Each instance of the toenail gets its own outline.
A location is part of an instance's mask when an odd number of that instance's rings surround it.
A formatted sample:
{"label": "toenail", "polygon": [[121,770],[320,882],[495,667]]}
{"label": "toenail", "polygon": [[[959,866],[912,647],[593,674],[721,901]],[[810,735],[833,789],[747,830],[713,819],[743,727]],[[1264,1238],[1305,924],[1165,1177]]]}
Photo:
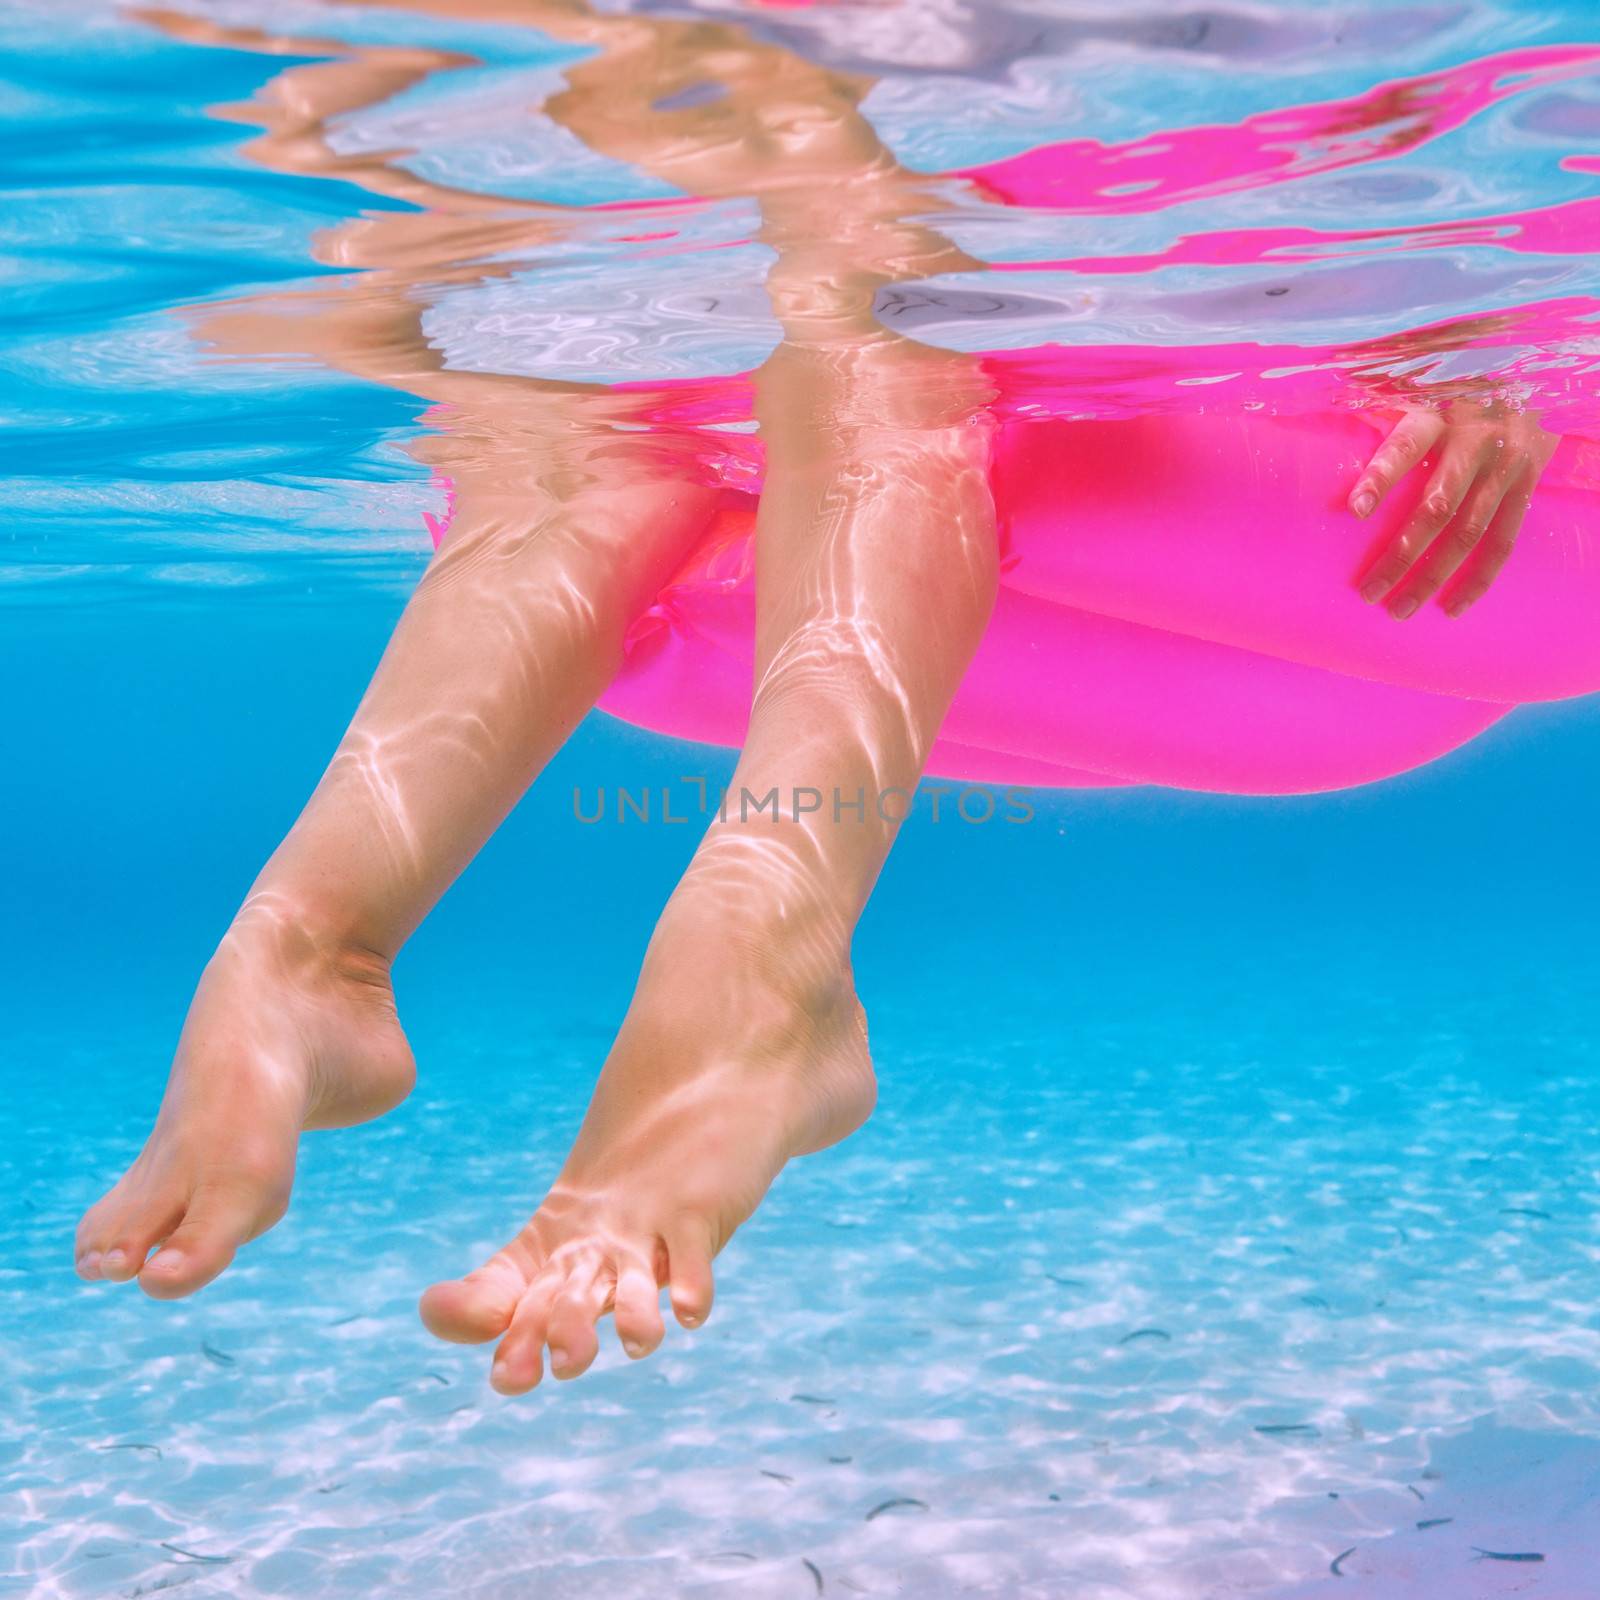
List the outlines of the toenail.
{"label": "toenail", "polygon": [[498,1361],[493,1364],[490,1377],[491,1384],[498,1388],[503,1388],[509,1381],[509,1365],[503,1361]]}
{"label": "toenail", "polygon": [[102,1268],[115,1270],[119,1269],[125,1264],[126,1258],[125,1253],[120,1249],[114,1249],[104,1255],[101,1261]]}
{"label": "toenail", "polygon": [[178,1270],[182,1263],[182,1257],[179,1251],[165,1249],[157,1252],[148,1264],[149,1269],[162,1272]]}
{"label": "toenail", "polygon": [[633,1359],[640,1359],[648,1353],[645,1345],[635,1340],[625,1338],[621,1341],[626,1354]]}
{"label": "toenail", "polygon": [[562,1349],[551,1347],[549,1353],[552,1369],[558,1371],[567,1367],[569,1360],[567,1353]]}
{"label": "toenail", "polygon": [[81,1256],[76,1264],[78,1272],[85,1277],[91,1277],[97,1274],[100,1266],[101,1258],[100,1252],[90,1251]]}

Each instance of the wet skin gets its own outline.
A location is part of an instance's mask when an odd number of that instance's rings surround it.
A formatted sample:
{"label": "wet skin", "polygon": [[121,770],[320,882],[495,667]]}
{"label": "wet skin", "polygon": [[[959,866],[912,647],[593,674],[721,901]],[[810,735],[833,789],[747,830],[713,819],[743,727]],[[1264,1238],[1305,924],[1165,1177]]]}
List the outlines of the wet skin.
{"label": "wet skin", "polygon": [[1405,411],[1350,494],[1349,507],[1358,517],[1370,517],[1396,485],[1430,459],[1435,463],[1427,479],[1422,500],[1399,533],[1377,555],[1360,579],[1361,596],[1370,603],[1384,602],[1390,615],[1403,622],[1437,595],[1447,616],[1460,617],[1486,594],[1510,558],[1538,481],[1560,441],[1542,428],[1537,417],[1495,400],[1458,399],[1440,408],[1413,407]]}

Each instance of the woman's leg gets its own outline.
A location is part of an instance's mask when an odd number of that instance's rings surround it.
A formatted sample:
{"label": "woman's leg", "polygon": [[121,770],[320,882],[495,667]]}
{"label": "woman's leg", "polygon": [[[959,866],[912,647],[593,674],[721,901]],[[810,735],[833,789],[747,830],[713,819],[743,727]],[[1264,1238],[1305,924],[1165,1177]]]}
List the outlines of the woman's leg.
{"label": "woman's leg", "polygon": [[508,273],[516,256],[562,231],[560,211],[440,188],[379,158],[339,155],[327,132],[338,119],[463,60],[427,49],[285,39],[155,12],[148,20],[196,43],[338,58],[288,67],[240,115],[265,129],[247,153],[272,169],[340,177],[430,208],[351,222],[316,241],[319,259],[365,271],[298,291],[190,308],[197,336],[234,358],[298,355],[446,406],[451,432],[419,442],[415,453],[452,475],[458,496],[452,536],[409,605],[349,730],[301,818],[264,870],[206,972],[190,1010],[153,1134],[128,1172],[81,1222],[77,1249],[85,1277],[139,1280],[155,1296],[187,1294],[224,1268],[239,1243],[270,1226],[286,1204],[300,1129],[356,1122],[387,1110],[408,1092],[414,1072],[388,983],[391,957],[591,705],[617,668],[627,626],[681,561],[713,502],[664,439],[641,440],[624,401],[597,389],[446,369],[420,328],[423,306],[439,285]]}
{"label": "woman's leg", "polygon": [[531,464],[520,483],[502,460],[476,478],[464,467],[453,534],[414,594],[342,743],[298,822],[267,864],[203,976],[186,1022],[154,1131],[133,1166],[79,1224],[78,1269],[86,1278],[131,1279],[159,1298],[191,1293],[226,1267],[238,1245],[275,1223],[287,1202],[300,1130],[357,1123],[392,1108],[410,1090],[414,1069],[389,988],[389,964],[403,942],[591,706],[619,665],[626,628],[680,562],[711,509],[711,493],[623,458]]}
{"label": "woman's leg", "polygon": [[972,420],[979,401],[962,362],[875,337],[857,348],[782,350],[758,377],[758,403],[769,461],[757,532],[758,660],[751,724],[725,805],[664,912],[647,951],[637,990],[564,1170],[530,1224],[480,1270],[429,1290],[422,1315],[440,1337],[472,1342],[500,1339],[493,1380],[504,1393],[522,1392],[539,1381],[546,1346],[557,1377],[577,1376],[597,1354],[596,1319],[610,1309],[629,1354],[646,1355],[663,1337],[657,1286],[668,1283],[678,1320],[694,1327],[711,1307],[711,1259],[750,1214],[786,1160],[845,1138],[870,1112],[875,1088],[850,967],[850,938],[994,600],[995,556],[984,430]]}

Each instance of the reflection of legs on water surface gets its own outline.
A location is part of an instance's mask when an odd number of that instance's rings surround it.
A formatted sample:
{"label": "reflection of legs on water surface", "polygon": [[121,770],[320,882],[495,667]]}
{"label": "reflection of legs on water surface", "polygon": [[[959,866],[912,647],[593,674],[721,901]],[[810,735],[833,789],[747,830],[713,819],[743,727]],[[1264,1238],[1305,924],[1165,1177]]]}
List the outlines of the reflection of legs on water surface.
{"label": "reflection of legs on water surface", "polygon": [[[904,419],[815,429],[803,420],[831,390],[854,389],[853,410],[893,416],[899,363],[890,349],[841,356],[784,349],[757,380],[769,470],[757,528],[758,616],[756,689],[747,739],[729,790],[734,799],[710,829],[654,932],[632,1002],[564,1170],[529,1224],[481,1269],[428,1291],[422,1314],[435,1333],[455,1341],[498,1341],[493,1382],[505,1393],[523,1392],[539,1381],[546,1347],[556,1376],[577,1376],[596,1357],[596,1319],[612,1310],[624,1348],[643,1356],[663,1337],[657,1287],[666,1284],[679,1321],[697,1326],[711,1309],[711,1260],[754,1209],[785,1162],[843,1139],[870,1113],[875,1091],[864,1022],[851,977],[850,937],[890,846],[902,806],[879,795],[914,788],[931,742],[989,615],[996,577],[985,437],[961,395],[942,409],[924,399]],[[776,790],[778,811],[739,807],[741,790],[761,799]]]}

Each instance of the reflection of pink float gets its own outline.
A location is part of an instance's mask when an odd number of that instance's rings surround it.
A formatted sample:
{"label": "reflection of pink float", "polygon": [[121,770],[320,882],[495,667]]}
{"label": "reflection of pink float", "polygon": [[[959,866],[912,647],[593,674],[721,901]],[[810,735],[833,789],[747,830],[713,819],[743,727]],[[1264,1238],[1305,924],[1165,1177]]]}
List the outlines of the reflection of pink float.
{"label": "reflection of pink float", "polygon": [[[1002,586],[993,624],[944,725],[929,771],[951,778],[1066,786],[1148,783],[1253,794],[1319,790],[1373,781],[1431,760],[1478,734],[1518,702],[1600,691],[1600,449],[1567,438],[1541,484],[1514,556],[1488,598],[1454,622],[1432,605],[1403,625],[1358,598],[1353,580],[1377,541],[1393,532],[1422,489],[1421,472],[1367,525],[1345,510],[1346,493],[1378,437],[1369,423],[1345,410],[1287,419],[1264,413],[1153,415],[1120,421],[1004,421],[998,433],[992,471],[1003,544]],[[624,668],[600,704],[621,719],[678,736],[732,746],[742,739],[752,683],[753,590],[749,540],[756,494],[730,488],[696,555],[631,632]]]}
{"label": "reflection of pink float", "polygon": [[[1246,793],[1306,792],[1367,782],[1417,766],[1465,743],[1521,702],[1600,691],[1600,443],[1568,436],[1543,479],[1513,558],[1490,594],[1459,621],[1430,605],[1404,625],[1358,599],[1354,579],[1377,544],[1393,536],[1422,491],[1427,471],[1418,471],[1367,525],[1349,515],[1344,498],[1377,441],[1371,422],[1350,410],[1352,369],[1384,367],[1382,341],[1363,347],[1044,348],[983,357],[1000,399],[992,475],[1003,543],[1002,586],[994,620],[936,743],[929,770],[948,777],[1059,786],[1147,783]],[[1271,111],[1230,126],[1175,130],[1117,147],[1076,139],[954,174],[990,203],[1088,215],[1148,212],[1393,156],[1442,136],[1508,96],[1594,72],[1600,49],[1577,45],[1528,48],[1377,88],[1356,100]],[[738,744],[751,692],[753,608],[748,539],[759,482],[759,452],[725,436],[730,485],[697,555],[633,629],[623,670],[600,704],[624,720],[694,740]],[[1349,233],[1279,227],[1188,234],[1151,255],[998,264],[993,270],[1110,274],[1189,264],[1282,268],[1376,244],[1400,252],[1474,243],[1556,256],[1590,250],[1598,201],[1591,196],[1509,215]],[[1592,340],[1596,302],[1580,296],[1509,309],[1450,330],[1435,348],[1508,347],[1541,357],[1519,380],[1552,367],[1542,353]],[[665,428],[748,416],[748,386],[736,379],[654,387],[648,419]],[[1546,424],[1593,435],[1594,398],[1581,380],[1572,392],[1539,384]],[[1564,160],[1568,172],[1595,171],[1593,156]],[[1065,410],[1094,420],[1027,420]]]}

